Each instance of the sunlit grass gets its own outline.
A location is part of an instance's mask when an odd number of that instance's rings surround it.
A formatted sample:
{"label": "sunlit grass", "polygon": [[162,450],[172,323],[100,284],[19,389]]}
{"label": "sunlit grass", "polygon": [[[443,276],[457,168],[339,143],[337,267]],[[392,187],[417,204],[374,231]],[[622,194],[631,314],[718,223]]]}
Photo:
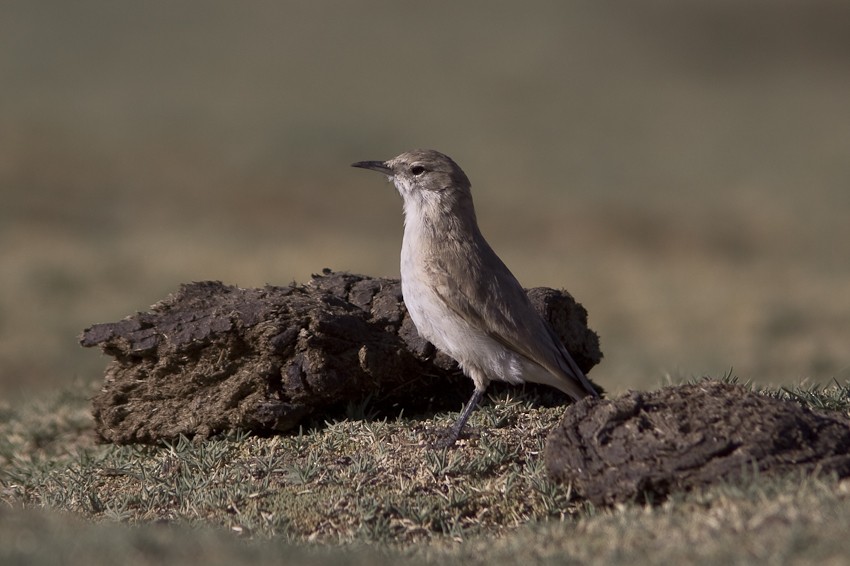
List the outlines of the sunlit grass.
{"label": "sunlit grass", "polygon": [[[55,395],[45,401],[0,409],[0,542],[45,532],[44,548],[0,543],[0,558],[21,555],[30,559],[66,553],[69,538],[78,538],[81,556],[125,551],[143,537],[158,539],[161,556],[181,560],[185,545],[208,546],[198,553],[224,553],[238,564],[280,550],[318,560],[345,555],[355,559],[373,555],[360,549],[368,545],[388,555],[432,562],[492,563],[519,556],[536,563],[564,559],[597,564],[654,563],[658,560],[723,562],[836,560],[850,549],[845,534],[850,525],[849,484],[824,477],[751,478],[698,492],[674,494],[658,508],[624,504],[603,510],[576,499],[569,486],[554,484],[546,475],[542,454],[548,430],[558,422],[563,409],[538,407],[523,393],[494,395],[472,418],[472,434],[454,450],[432,449],[429,438],[452,423],[457,414],[353,420],[341,416],[309,426],[289,435],[260,438],[235,431],[201,443],[182,438],[152,446],[94,445],[85,393]],[[760,390],[818,409],[850,411],[847,384],[820,388],[805,386]],[[45,513],[11,511],[21,507],[42,509]]]}

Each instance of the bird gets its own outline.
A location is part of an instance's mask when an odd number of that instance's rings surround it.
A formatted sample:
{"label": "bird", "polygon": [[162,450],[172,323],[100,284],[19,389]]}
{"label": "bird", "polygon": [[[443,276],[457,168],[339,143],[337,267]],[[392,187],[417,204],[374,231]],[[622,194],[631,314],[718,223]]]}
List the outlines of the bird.
{"label": "bird", "polygon": [[518,385],[527,382],[542,383],[560,390],[576,400],[599,395],[559,339],[551,326],[534,308],[520,283],[486,241],[478,226],[469,179],[457,163],[445,154],[429,149],[415,149],[385,161],[359,161],[351,166],[385,174],[403,199],[404,226],[400,262],[402,296],[410,316],[421,336],[454,359],[474,384],[473,394],[440,444],[444,446],[453,446],[491,381],[496,380]]}

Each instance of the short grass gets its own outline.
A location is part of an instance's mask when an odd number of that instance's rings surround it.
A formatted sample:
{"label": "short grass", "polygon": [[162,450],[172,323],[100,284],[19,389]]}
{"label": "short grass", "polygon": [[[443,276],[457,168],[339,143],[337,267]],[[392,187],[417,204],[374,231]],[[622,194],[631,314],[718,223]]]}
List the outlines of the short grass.
{"label": "short grass", "polygon": [[[371,419],[363,407],[292,434],[265,438],[235,432],[203,443],[183,439],[154,446],[121,447],[94,444],[86,395],[64,393],[47,402],[0,409],[0,561],[54,563],[58,557],[68,561],[146,563],[156,561],[226,563],[277,562],[286,556],[298,563],[396,561],[402,558],[416,562],[469,563],[515,562],[654,563],[662,560],[713,563],[772,563],[841,562],[850,550],[846,534],[850,525],[850,482],[826,478],[789,477],[778,479],[753,478],[744,484],[718,486],[706,492],[682,494],[657,507],[625,505],[610,509],[595,508],[575,497],[568,486],[555,485],[547,479],[541,457],[547,432],[558,420],[563,409],[540,407],[521,390],[493,396],[472,418],[472,434],[454,450],[432,449],[429,442],[456,417],[456,413]],[[850,412],[850,384],[829,386],[763,390],[820,409]]]}

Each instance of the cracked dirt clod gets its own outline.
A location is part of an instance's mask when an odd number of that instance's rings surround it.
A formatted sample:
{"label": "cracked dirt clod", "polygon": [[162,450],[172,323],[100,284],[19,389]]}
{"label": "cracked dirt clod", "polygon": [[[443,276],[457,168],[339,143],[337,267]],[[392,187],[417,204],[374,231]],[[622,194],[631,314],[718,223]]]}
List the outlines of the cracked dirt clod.
{"label": "cracked dirt clod", "polygon": [[755,393],[739,385],[709,381],[694,384],[668,387],[652,392],[630,392],[614,400],[585,399],[569,408],[562,421],[548,436],[545,458],[550,477],[561,482],[571,482],[578,494],[597,505],[634,501],[661,502],[670,492],[689,490],[758,473],[765,476],[790,472],[811,473],[834,473],[841,477],[850,476],[850,419],[841,414],[813,412],[792,401],[779,400]]}
{"label": "cracked dirt clod", "polygon": [[[182,285],[178,292],[145,311],[118,322],[94,325],[83,332],[80,343],[85,347],[99,346],[114,359],[107,367],[102,391],[92,400],[96,431],[104,441],[119,443],[148,443],[183,435],[198,437],[237,428],[265,434],[293,429],[306,417],[370,398],[377,403],[397,403],[406,408],[423,410],[451,403],[457,409],[470,393],[471,382],[460,374],[456,363],[419,336],[405,309],[398,280],[374,278],[326,270],[305,285],[243,289],[212,281]],[[598,337],[587,325],[587,311],[565,292],[538,287],[527,291],[535,307],[549,321],[585,373],[601,360]]]}

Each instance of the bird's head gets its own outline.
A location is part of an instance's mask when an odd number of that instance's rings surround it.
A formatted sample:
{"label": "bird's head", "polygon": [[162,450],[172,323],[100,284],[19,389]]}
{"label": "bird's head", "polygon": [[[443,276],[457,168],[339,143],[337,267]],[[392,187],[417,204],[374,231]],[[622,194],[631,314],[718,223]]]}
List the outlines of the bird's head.
{"label": "bird's head", "polygon": [[437,151],[417,149],[403,153],[387,161],[365,161],[352,164],[352,166],[376,171],[384,174],[392,181],[405,202],[405,210],[409,212],[411,205],[418,210],[429,204],[436,204],[443,208],[453,208],[458,203],[471,201],[470,190],[470,182],[463,170],[449,157]]}

